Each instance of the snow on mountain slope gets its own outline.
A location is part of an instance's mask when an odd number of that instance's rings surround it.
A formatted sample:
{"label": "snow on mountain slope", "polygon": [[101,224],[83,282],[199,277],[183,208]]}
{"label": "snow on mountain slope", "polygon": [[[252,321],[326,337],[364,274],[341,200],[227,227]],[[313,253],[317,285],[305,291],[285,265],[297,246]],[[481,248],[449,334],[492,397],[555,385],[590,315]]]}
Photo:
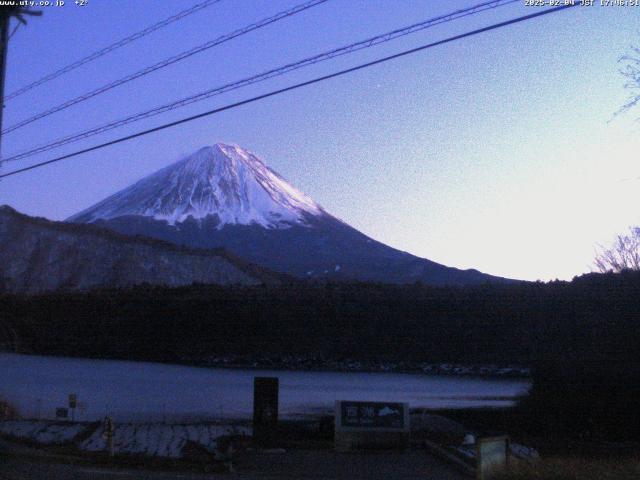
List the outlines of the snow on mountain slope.
{"label": "snow on mountain slope", "polygon": [[211,216],[218,216],[218,229],[226,225],[257,225],[268,228],[288,228],[293,224],[306,225],[308,215],[323,216],[325,211],[310,198],[292,186],[278,174],[269,168],[256,156],[240,147],[218,143],[211,147],[205,147],[188,157],[158,171],[68,219],[73,222],[92,222],[132,215],[167,221],[171,226],[190,218],[201,219]]}
{"label": "snow on mountain slope", "polygon": [[297,190],[254,155],[239,147],[222,144],[202,149],[190,156],[151,175],[70,218],[69,222],[90,223],[128,235],[140,235],[199,249],[222,248],[245,260],[274,271],[308,279],[341,279],[395,283],[470,284],[504,280],[473,270],[459,270],[400,251],[376,241],[331,215],[311,199]]}

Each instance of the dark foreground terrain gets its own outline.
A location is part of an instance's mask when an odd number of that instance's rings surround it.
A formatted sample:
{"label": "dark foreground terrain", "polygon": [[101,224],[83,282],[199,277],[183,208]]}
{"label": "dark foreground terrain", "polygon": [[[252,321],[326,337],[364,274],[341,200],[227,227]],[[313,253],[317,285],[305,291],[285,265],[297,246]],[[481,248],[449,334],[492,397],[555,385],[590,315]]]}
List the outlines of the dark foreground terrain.
{"label": "dark foreground terrain", "polygon": [[138,466],[91,464],[81,459],[48,455],[34,449],[13,444],[0,440],[0,447],[3,451],[0,463],[0,480],[104,480],[116,478],[125,480],[220,479],[273,480],[277,479],[342,480],[407,479],[460,480],[467,478],[445,462],[432,456],[419,447],[404,453],[400,452],[338,453],[329,448],[301,449],[290,449],[280,452],[268,453],[246,452],[239,456],[232,473],[204,473],[183,468],[168,470],[149,469]]}
{"label": "dark foreground terrain", "polygon": [[94,467],[87,465],[74,465],[19,459],[12,459],[0,466],[0,480],[40,480],[45,478],[49,480],[97,480],[118,478],[126,480],[211,479],[231,479],[263,480],[281,479],[338,480],[357,479],[368,480],[405,479],[460,480],[467,478],[445,463],[423,452],[397,453],[340,454],[330,451],[299,450],[280,454],[254,454],[243,458],[238,464],[234,473],[209,474],[190,472],[170,472],[125,468]]}
{"label": "dark foreground terrain", "polygon": [[287,366],[287,358],[307,359],[309,368],[322,368],[332,364],[352,361],[376,364],[392,364],[403,370],[421,362],[439,363],[519,365],[533,368],[533,389],[520,405],[528,413],[523,421],[532,434],[582,437],[598,441],[637,438],[640,434],[640,327],[640,271],[617,274],[589,274],[567,282],[533,283],[455,287],[434,287],[417,284],[400,286],[365,283],[297,283],[248,287],[195,285],[178,288],[144,287],[34,296],[0,295],[0,315],[6,344],[17,345],[19,351],[27,353],[212,365],[217,359],[229,356],[241,359],[247,365]]}

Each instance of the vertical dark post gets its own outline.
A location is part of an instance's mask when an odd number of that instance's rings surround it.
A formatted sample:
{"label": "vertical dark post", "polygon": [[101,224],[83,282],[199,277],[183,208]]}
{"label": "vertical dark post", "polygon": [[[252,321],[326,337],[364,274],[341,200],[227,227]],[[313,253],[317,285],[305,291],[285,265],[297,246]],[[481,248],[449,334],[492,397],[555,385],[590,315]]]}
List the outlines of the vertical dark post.
{"label": "vertical dark post", "polygon": [[77,395],[75,394],[69,394],[68,400],[69,406],[71,410],[71,415],[72,421],[75,421],[75,410],[77,406]]}
{"label": "vertical dark post", "polygon": [[1,157],[2,135],[3,123],[4,99],[5,77],[8,48],[10,17],[11,17],[7,11],[0,13],[0,159]]}
{"label": "vertical dark post", "polygon": [[104,420],[103,429],[103,437],[105,438],[109,455],[110,458],[114,456],[114,446],[113,442],[114,426],[111,417],[107,416]]}
{"label": "vertical dark post", "polygon": [[276,440],[277,435],[278,421],[279,381],[277,377],[254,377],[253,432],[254,439],[257,445],[264,447],[272,446]]}
{"label": "vertical dark post", "polygon": [[114,457],[114,450],[113,437],[113,433],[110,433],[108,437],[108,447],[109,457],[112,458]]}

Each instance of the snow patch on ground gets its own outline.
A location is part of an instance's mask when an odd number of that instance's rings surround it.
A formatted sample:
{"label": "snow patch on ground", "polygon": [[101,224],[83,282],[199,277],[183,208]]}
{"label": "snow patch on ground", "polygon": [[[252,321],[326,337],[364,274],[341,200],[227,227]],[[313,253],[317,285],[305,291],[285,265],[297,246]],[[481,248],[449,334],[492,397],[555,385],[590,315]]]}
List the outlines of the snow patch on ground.
{"label": "snow patch on ground", "polygon": [[85,432],[90,428],[90,424],[55,423],[43,421],[20,421],[6,421],[0,423],[0,435],[4,435],[32,441],[45,445],[58,445],[72,442],[76,437]]}
{"label": "snow patch on ground", "polygon": [[[539,458],[539,454],[536,449],[521,444],[510,442],[509,445],[509,454],[521,460],[534,460]],[[471,459],[475,459],[477,453],[475,444],[471,445],[465,445],[452,447],[458,452],[465,457]]]}
{"label": "snow patch on ground", "polygon": [[[183,448],[188,440],[196,443],[213,453],[217,445],[217,440],[221,437],[229,435],[252,435],[252,428],[245,426],[198,424],[186,425],[153,423],[151,424],[115,424],[114,429],[114,450],[116,454],[134,454],[154,457],[181,458]],[[101,425],[93,434],[79,445],[80,449],[86,451],[105,451],[107,447],[103,429]]]}
{"label": "snow patch on ground", "polygon": [[[171,424],[155,423],[139,424],[129,423],[119,424],[114,424],[113,438],[114,452],[118,454],[129,454],[168,458],[182,458],[183,449],[187,441],[196,443],[212,453],[216,450],[218,439],[224,436],[235,435],[252,436],[252,428],[247,426],[208,424]],[[79,450],[89,452],[106,452],[108,447],[103,424],[98,426],[94,423],[66,423],[31,420],[0,422],[0,435],[31,441],[43,445],[57,445],[75,443]],[[86,437],[93,428],[93,433]]]}

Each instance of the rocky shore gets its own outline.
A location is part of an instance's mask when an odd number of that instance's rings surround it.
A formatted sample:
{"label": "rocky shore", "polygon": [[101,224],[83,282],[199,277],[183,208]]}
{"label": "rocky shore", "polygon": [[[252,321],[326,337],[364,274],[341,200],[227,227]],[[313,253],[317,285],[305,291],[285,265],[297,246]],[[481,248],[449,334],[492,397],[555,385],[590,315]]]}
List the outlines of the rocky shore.
{"label": "rocky shore", "polygon": [[204,358],[183,358],[184,362],[193,365],[218,368],[268,369],[279,370],[308,371],[365,372],[411,373],[416,374],[484,377],[491,378],[529,378],[531,374],[530,368],[519,365],[498,365],[494,364],[474,365],[468,365],[452,363],[428,363],[422,362],[370,360],[366,361],[346,358],[342,359],[332,359],[319,356],[274,356],[228,355],[226,356],[212,356]]}

